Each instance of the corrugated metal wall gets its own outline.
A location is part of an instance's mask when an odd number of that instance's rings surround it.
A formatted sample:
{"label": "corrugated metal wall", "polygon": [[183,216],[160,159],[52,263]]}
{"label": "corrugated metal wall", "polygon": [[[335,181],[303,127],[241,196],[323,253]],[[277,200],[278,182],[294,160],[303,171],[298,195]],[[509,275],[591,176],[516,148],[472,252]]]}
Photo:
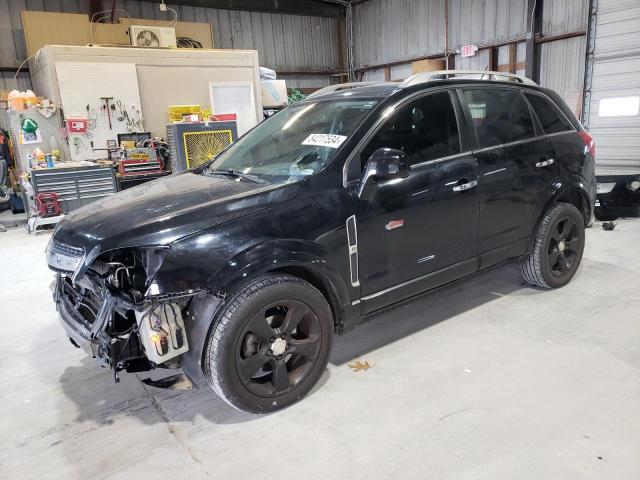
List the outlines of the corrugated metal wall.
{"label": "corrugated metal wall", "polygon": [[[540,84],[554,90],[560,94],[576,114],[580,116],[583,96],[585,57],[586,53],[586,35],[545,43],[540,46]],[[542,24],[542,36],[549,36],[560,35],[580,31],[586,31],[588,23],[589,5],[589,0],[544,0],[544,6]]]}
{"label": "corrugated metal wall", "polygon": [[[259,53],[260,64],[281,71],[303,72],[339,70],[338,29],[336,18],[228,10],[199,7],[168,5],[178,12],[179,20],[211,23],[213,32],[215,48],[257,49]],[[87,13],[89,0],[0,0],[0,66],[16,66],[27,56],[20,17],[21,10],[37,10],[70,13]],[[126,10],[132,18],[167,19],[167,14],[159,10],[157,3],[134,0],[119,0],[116,7]],[[290,86],[322,86],[328,84],[331,78],[324,75],[285,76]],[[13,72],[1,72],[0,89],[13,88]],[[20,76],[22,88],[29,83],[28,74]]]}
{"label": "corrugated metal wall", "polygon": [[[377,65],[444,53],[444,0],[369,0],[355,6],[354,19],[355,53],[356,69],[369,65]],[[518,40],[517,62],[525,62],[525,45],[523,41],[529,28],[527,24],[527,0],[449,0],[449,47],[454,50],[468,44],[481,46]],[[578,114],[584,79],[586,36],[581,36],[541,44],[540,49],[540,83],[559,92]],[[589,0],[544,0],[542,16],[542,36],[552,36],[586,30],[588,21]],[[489,51],[481,49],[476,55],[467,58],[455,57],[456,68],[463,69],[483,70],[489,67]],[[366,71],[363,80],[382,80],[385,72],[379,68],[373,71]],[[402,78],[399,74],[391,79]],[[505,50],[498,54],[506,55]],[[406,67],[402,72],[408,74]]]}
{"label": "corrugated metal wall", "polygon": [[481,45],[524,38],[527,30],[526,20],[527,16],[526,10],[527,0],[449,0],[449,43],[451,48],[458,48],[464,45],[471,44]]}
{"label": "corrugated metal wall", "polygon": [[586,37],[582,36],[542,44],[540,54],[540,84],[559,93],[578,116],[581,110],[584,80]]}
{"label": "corrugated metal wall", "polygon": [[[386,63],[442,53],[444,49],[444,0],[369,0],[354,7],[354,29],[355,45],[354,52],[356,67]],[[449,0],[449,48],[458,48],[463,45],[473,43],[480,45],[515,39],[523,39],[526,34],[526,0]]]}
{"label": "corrugated metal wall", "polygon": [[444,50],[444,0],[369,0],[354,7],[354,55],[356,67],[389,62],[440,53]]}
{"label": "corrugated metal wall", "polygon": [[589,0],[544,0],[542,31],[544,35],[556,35],[587,29],[589,10]]}

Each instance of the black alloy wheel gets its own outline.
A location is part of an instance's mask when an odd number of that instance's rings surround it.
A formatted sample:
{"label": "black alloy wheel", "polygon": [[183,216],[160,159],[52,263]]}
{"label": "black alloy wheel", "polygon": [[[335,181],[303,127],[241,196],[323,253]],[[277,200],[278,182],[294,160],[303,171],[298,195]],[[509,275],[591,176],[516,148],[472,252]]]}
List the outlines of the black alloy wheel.
{"label": "black alloy wheel", "polygon": [[566,217],[557,221],[551,232],[547,258],[548,268],[555,277],[562,277],[566,275],[570,272],[578,257],[580,244],[580,237],[578,234],[578,227],[574,218],[570,217]]}
{"label": "black alloy wheel", "polygon": [[257,395],[264,396],[279,396],[290,391],[304,379],[311,369],[320,349],[320,320],[309,306],[297,300],[285,299],[261,308],[249,321],[238,343],[236,351],[236,361],[238,373],[248,390]]}
{"label": "black alloy wheel", "polygon": [[573,277],[577,271],[583,255],[585,240],[585,220],[583,215],[574,205],[567,203],[558,203],[545,213],[535,233],[531,250],[522,265],[522,275],[525,281],[531,285],[546,288],[558,288],[567,284]]}
{"label": "black alloy wheel", "polygon": [[262,275],[250,281],[233,294],[215,317],[207,342],[203,365],[205,375],[214,391],[232,407],[251,413],[265,413],[286,407],[304,397],[318,381],[326,367],[331,349],[334,324],[332,312],[322,293],[309,283],[297,277],[280,273]]}

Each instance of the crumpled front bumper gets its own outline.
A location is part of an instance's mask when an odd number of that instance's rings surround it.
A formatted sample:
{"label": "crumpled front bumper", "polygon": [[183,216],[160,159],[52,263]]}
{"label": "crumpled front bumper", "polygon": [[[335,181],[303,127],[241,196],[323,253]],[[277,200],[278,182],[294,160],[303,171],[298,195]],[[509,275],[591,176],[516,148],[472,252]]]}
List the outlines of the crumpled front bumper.
{"label": "crumpled front bumper", "polygon": [[69,299],[69,295],[65,293],[63,284],[64,280],[62,274],[57,274],[54,292],[54,299],[61,324],[73,344],[84,350],[88,354],[97,359],[102,366],[113,368],[115,365],[112,358],[110,345],[112,338],[103,330],[109,319],[113,316],[115,300],[108,296],[101,299],[96,317],[93,322],[89,322]]}
{"label": "crumpled front bumper", "polygon": [[62,289],[62,276],[57,273],[54,291],[54,299],[58,313],[59,319],[65,331],[72,342],[91,356],[95,356],[91,336],[91,326],[79,313],[67,298]]}

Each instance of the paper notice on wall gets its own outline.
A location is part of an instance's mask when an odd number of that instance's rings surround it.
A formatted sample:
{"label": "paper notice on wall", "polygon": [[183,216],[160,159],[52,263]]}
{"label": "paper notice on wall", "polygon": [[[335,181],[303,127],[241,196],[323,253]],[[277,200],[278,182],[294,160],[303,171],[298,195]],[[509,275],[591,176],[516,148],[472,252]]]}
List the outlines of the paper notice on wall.
{"label": "paper notice on wall", "polygon": [[346,136],[331,134],[318,134],[310,134],[302,143],[302,145],[308,145],[323,146],[331,148],[338,148],[347,138]]}
{"label": "paper notice on wall", "polygon": [[211,106],[213,115],[222,114],[236,114],[238,136],[241,136],[257,124],[253,83],[225,82],[209,82],[210,90]]}

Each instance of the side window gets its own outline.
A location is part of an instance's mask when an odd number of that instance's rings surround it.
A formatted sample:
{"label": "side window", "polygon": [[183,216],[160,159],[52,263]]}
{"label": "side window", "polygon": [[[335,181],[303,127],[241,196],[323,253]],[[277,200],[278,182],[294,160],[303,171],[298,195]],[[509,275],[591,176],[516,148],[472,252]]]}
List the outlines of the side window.
{"label": "side window", "polygon": [[503,90],[492,88],[490,89],[464,90],[464,95],[470,111],[480,148],[484,148],[534,137],[535,131],[530,111],[526,102],[518,90],[510,89]]}
{"label": "side window", "polygon": [[526,96],[541,123],[544,133],[549,134],[572,130],[573,128],[568,122],[548,100],[539,95],[526,93]]}
{"label": "side window", "polygon": [[460,153],[460,141],[455,112],[448,92],[441,92],[427,95],[402,107],[391,116],[381,127],[363,150],[361,156],[361,161],[363,168],[372,153],[379,148],[392,148],[402,150],[407,154],[410,166],[416,164]]}

